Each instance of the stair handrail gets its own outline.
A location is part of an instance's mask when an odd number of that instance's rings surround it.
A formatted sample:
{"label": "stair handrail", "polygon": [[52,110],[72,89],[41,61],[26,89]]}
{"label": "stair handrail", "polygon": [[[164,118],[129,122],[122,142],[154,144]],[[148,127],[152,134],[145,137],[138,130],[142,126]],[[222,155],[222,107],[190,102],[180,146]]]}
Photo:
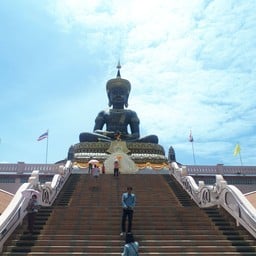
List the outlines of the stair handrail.
{"label": "stair handrail", "polygon": [[29,199],[24,198],[24,197],[21,192],[25,190],[26,189],[31,188],[31,184],[29,183],[23,183],[17,191],[9,204],[3,212],[1,216],[0,217],[0,252],[2,251],[4,243],[5,243],[8,238],[16,228],[16,227],[22,223],[22,221],[26,214],[26,206],[28,202]]}
{"label": "stair handrail", "polygon": [[28,180],[28,182],[22,184],[14,195],[12,199],[8,205],[0,216],[0,252],[2,252],[4,244],[17,227],[22,224],[23,220],[27,213],[26,209],[29,199],[22,192],[28,189],[33,189],[41,192],[41,197],[38,197],[39,204],[43,206],[51,206],[54,201],[59,193],[61,189],[69,177],[71,173],[72,169],[72,162],[68,160],[65,166],[59,166],[59,174],[55,174],[51,182],[47,182],[43,184],[39,183],[39,170],[34,170]]}
{"label": "stair handrail", "polygon": [[236,186],[232,185],[228,185],[226,181],[221,174],[216,175],[216,183],[212,185],[205,185],[203,181],[199,181],[199,184],[196,183],[193,177],[189,176],[186,169],[186,166],[179,167],[175,161],[171,163],[170,173],[180,184],[183,188],[190,196],[193,201],[201,208],[205,208],[215,206],[221,207],[227,211],[236,221],[237,226],[241,225],[256,238],[256,210],[249,201]]}
{"label": "stair handrail", "polygon": [[46,182],[43,184],[38,186],[38,189],[41,193],[41,205],[44,206],[51,206],[54,201],[58,195],[61,189],[69,177],[72,171],[72,167],[73,165],[72,163],[69,159],[63,167],[62,164],[59,168],[59,174],[55,174],[53,177],[52,181],[48,182]]}
{"label": "stair handrail", "polygon": [[232,185],[227,185],[227,187],[223,188],[221,192],[221,195],[219,200],[221,206],[235,218],[237,226],[241,225],[240,224],[244,227],[256,238],[256,210],[246,197],[242,193],[236,186]]}

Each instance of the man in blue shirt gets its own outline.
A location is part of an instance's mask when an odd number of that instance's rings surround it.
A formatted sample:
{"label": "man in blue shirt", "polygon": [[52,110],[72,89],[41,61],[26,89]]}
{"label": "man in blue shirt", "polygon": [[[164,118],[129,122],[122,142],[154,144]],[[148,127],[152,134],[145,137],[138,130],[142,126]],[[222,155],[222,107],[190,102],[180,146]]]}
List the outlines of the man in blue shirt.
{"label": "man in blue shirt", "polygon": [[121,227],[122,231],[120,235],[123,236],[126,231],[126,220],[128,216],[128,233],[130,233],[131,232],[133,215],[133,210],[135,206],[136,202],[136,198],[135,194],[132,193],[132,187],[127,187],[127,192],[123,193],[122,196],[122,205],[123,209],[122,222]]}

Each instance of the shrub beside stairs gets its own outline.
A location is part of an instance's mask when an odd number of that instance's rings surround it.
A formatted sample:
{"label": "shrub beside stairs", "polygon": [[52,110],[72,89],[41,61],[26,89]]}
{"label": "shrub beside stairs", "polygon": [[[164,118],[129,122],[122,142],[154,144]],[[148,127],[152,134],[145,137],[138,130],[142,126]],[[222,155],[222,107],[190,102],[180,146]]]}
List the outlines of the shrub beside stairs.
{"label": "shrub beside stairs", "polygon": [[35,227],[35,232],[31,236],[26,229],[26,222],[16,230],[5,246],[2,255],[100,255],[120,255],[124,244],[124,238],[120,237],[121,210],[121,196],[128,186],[132,186],[137,198],[137,205],[134,212],[133,231],[135,238],[140,243],[140,255],[185,255],[194,256],[203,255],[207,256],[226,255],[256,255],[256,243],[254,238],[241,227],[236,227],[234,220],[227,214],[218,208],[202,209],[198,208],[177,182],[170,175],[146,174],[122,174],[118,177],[109,174],[101,175],[97,181],[88,174],[72,174],[51,208],[41,208],[37,216]]}

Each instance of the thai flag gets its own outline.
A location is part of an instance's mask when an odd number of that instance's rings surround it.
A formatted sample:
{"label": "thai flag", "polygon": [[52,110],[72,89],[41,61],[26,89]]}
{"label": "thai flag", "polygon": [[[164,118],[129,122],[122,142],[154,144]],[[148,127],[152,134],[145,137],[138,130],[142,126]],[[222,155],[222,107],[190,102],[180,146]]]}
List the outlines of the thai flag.
{"label": "thai flag", "polygon": [[38,137],[37,141],[44,140],[42,139],[48,138],[48,131],[44,133]]}

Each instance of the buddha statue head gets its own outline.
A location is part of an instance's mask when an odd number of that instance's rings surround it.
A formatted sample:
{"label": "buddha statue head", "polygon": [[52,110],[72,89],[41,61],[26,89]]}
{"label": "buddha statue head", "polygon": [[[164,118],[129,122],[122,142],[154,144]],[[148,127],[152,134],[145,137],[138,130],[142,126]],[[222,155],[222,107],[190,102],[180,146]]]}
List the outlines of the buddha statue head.
{"label": "buddha statue head", "polygon": [[106,85],[106,89],[109,101],[109,105],[111,108],[112,104],[114,108],[123,108],[123,106],[128,107],[128,102],[129,94],[131,89],[131,85],[129,81],[125,79],[121,78],[120,71],[121,66],[120,63],[118,63],[117,68],[118,69],[117,73],[117,77],[108,81]]}

